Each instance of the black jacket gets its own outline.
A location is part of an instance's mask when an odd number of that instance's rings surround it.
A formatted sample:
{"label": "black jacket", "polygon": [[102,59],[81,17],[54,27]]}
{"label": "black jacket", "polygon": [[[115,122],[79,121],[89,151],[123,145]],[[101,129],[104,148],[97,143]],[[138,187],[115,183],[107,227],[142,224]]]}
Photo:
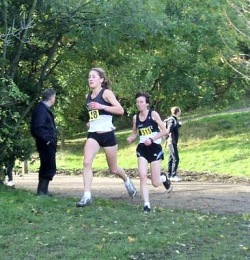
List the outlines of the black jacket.
{"label": "black jacket", "polygon": [[173,145],[174,144],[178,144],[179,136],[179,129],[181,126],[180,122],[179,121],[176,116],[171,116],[168,121],[168,125],[167,127],[170,131]]}
{"label": "black jacket", "polygon": [[38,142],[47,143],[50,141],[50,143],[56,147],[57,141],[57,132],[54,120],[54,117],[52,113],[48,107],[41,101],[37,105],[34,109],[32,113],[30,130],[32,135]]}

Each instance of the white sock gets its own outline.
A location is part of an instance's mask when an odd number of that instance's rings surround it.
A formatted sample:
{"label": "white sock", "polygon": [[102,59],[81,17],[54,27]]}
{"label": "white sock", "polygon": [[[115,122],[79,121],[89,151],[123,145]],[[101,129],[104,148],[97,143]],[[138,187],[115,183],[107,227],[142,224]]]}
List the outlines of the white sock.
{"label": "white sock", "polygon": [[165,175],[161,175],[161,182],[165,182],[166,180],[166,176]]}
{"label": "white sock", "polygon": [[86,199],[90,199],[91,197],[91,192],[84,192],[84,198]]}
{"label": "white sock", "polygon": [[148,206],[146,207],[150,208],[150,202],[145,202],[144,205],[144,207]]}

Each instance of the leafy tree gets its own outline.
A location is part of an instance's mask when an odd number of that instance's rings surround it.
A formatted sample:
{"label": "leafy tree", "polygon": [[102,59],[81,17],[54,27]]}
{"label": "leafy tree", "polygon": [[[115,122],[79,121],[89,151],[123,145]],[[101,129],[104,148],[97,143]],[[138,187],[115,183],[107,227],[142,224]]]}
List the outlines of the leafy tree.
{"label": "leafy tree", "polygon": [[[109,67],[121,100],[129,115],[135,113],[134,99],[131,99],[138,90],[148,92],[152,95],[153,106],[163,114],[169,113],[169,106],[178,105],[187,111],[203,106],[224,106],[236,99],[240,99],[242,95],[241,88],[243,82],[237,79],[235,72],[222,60],[222,53],[226,48],[221,37],[233,38],[232,33],[227,30],[222,13],[223,9],[226,5],[226,1],[210,1],[206,3],[199,1],[178,1],[166,0],[164,1],[144,1],[144,5],[147,10],[147,14],[145,18],[145,10],[139,9],[145,27],[135,40],[125,41],[121,43],[118,54],[114,49],[116,60],[95,59],[96,63],[104,64]],[[107,49],[102,49],[97,44],[95,47],[96,57],[107,57]]]}
{"label": "leafy tree", "polygon": [[226,5],[221,1],[210,1],[206,3],[199,1],[174,1],[168,0],[161,2],[163,13],[159,16],[161,20],[161,28],[155,36],[152,34],[148,41],[144,43],[140,58],[138,58],[140,69],[137,73],[140,78],[141,88],[146,90],[151,93],[154,98],[154,105],[160,112],[169,111],[169,107],[173,105],[178,105],[186,110],[191,110],[201,106],[215,104],[226,104],[235,98],[236,91],[241,83],[235,79],[235,75],[231,69],[221,60],[221,53],[225,46],[221,38],[222,34],[228,35],[221,15],[222,7]]}
{"label": "leafy tree", "polygon": [[[3,178],[2,171],[2,167],[3,165],[7,167],[9,162],[16,159],[20,159],[22,161],[27,160],[29,157],[31,152],[31,148],[29,140],[29,137],[26,136],[27,132],[26,125],[22,123],[21,115],[20,111],[22,107],[22,105],[26,103],[27,95],[23,94],[11,80],[7,80],[1,79],[0,84],[0,90],[1,94],[0,99],[0,150],[1,154],[0,161],[0,179]],[[15,128],[19,125],[23,130],[22,134]]]}
{"label": "leafy tree", "polygon": [[[83,110],[82,101],[88,89],[83,87],[86,83],[84,78],[89,68],[100,64],[106,67],[108,63],[115,65],[125,62],[127,51],[132,47],[126,43],[130,40],[135,41],[145,34],[146,28],[141,15],[137,15],[137,10],[144,10],[142,1],[96,1],[92,0],[68,1],[63,0],[49,1],[25,0],[16,1],[12,0],[0,0],[1,20],[1,40],[0,45],[2,50],[0,64],[2,83],[1,88],[10,93],[9,85],[14,86],[18,93],[12,101],[13,106],[6,107],[0,104],[6,110],[1,116],[1,122],[4,131],[12,134],[2,140],[0,147],[1,152],[6,151],[6,156],[15,149],[6,149],[11,144],[16,144],[22,139],[28,127],[30,110],[39,98],[43,89],[49,87],[56,89],[58,94],[58,105],[56,109],[57,120],[62,128],[68,126],[75,130],[76,118],[82,118],[78,115]],[[19,120],[9,120],[8,115],[14,116]],[[4,162],[5,158],[1,156],[0,167]],[[20,134],[21,138],[16,140],[13,136]]]}
{"label": "leafy tree", "polygon": [[[250,26],[249,28],[250,20],[250,4],[249,0],[241,0],[237,1],[231,0],[227,0],[228,5],[224,9],[224,14],[228,28],[233,32],[234,39],[230,38],[223,38],[224,42],[227,47],[227,52],[224,52],[224,60],[233,70],[237,72],[239,76],[247,81],[250,81],[250,68],[249,70],[250,62],[249,64],[250,56]],[[245,85],[248,86],[248,84]]]}

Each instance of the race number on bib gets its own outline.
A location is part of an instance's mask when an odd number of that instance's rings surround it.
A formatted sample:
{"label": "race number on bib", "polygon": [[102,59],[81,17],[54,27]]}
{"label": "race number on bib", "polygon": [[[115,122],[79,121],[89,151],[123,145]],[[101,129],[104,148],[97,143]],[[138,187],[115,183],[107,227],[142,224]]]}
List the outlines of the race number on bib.
{"label": "race number on bib", "polygon": [[91,110],[87,113],[89,113],[89,120],[91,121],[95,120],[99,118],[99,110]]}
{"label": "race number on bib", "polygon": [[146,127],[148,128],[142,128],[138,131],[140,131],[140,135],[142,136],[146,136],[152,134],[152,131],[150,127]]}

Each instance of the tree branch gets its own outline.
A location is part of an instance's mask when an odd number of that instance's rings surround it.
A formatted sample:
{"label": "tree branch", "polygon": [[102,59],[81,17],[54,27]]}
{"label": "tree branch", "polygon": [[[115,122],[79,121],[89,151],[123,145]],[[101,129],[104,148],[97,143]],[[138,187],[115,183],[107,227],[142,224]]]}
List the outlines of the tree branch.
{"label": "tree branch", "polygon": [[15,74],[17,70],[21,55],[23,48],[25,40],[26,41],[28,33],[29,25],[33,24],[32,23],[32,16],[35,10],[37,2],[37,0],[33,0],[32,6],[29,13],[28,18],[27,26],[24,29],[22,36],[21,36],[19,45],[17,49],[16,55],[11,65],[10,70],[10,78],[14,80]]}

